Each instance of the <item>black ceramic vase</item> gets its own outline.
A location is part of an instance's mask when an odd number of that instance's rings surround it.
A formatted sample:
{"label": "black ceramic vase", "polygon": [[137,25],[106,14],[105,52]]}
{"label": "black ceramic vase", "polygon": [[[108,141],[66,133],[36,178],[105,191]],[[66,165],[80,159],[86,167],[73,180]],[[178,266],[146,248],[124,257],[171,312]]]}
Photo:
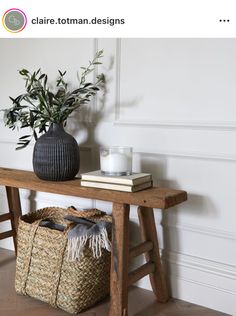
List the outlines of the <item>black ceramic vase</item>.
{"label": "black ceramic vase", "polygon": [[75,139],[70,134],[66,133],[64,129],[62,124],[58,124],[52,123],[48,131],[37,140],[34,147],[33,158],[33,166],[35,174],[41,179],[45,180],[54,181],[62,181],[69,180],[73,179],[78,172],[79,171],[80,163],[79,147]]}

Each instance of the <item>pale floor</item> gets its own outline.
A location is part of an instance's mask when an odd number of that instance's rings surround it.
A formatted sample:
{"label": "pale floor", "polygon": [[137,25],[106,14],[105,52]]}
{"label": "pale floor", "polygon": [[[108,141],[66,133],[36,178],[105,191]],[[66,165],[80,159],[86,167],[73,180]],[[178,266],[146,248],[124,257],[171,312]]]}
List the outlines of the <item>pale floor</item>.
{"label": "pale floor", "polygon": [[[16,294],[14,288],[15,262],[15,257],[13,252],[8,250],[0,249],[0,316],[68,316],[69,314],[51,307],[46,304],[28,297],[21,296]],[[157,303],[152,292],[135,287],[131,287],[129,294],[129,316],[227,316],[227,315],[179,300],[172,299],[166,304]],[[109,308],[109,299],[106,300],[85,312],[80,314],[82,316],[107,316]]]}

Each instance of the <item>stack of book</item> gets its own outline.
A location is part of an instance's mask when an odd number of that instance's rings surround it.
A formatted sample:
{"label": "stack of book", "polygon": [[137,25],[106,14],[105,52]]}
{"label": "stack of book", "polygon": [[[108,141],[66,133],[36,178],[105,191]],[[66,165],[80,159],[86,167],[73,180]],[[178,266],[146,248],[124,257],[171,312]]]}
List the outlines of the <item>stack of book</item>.
{"label": "stack of book", "polygon": [[100,170],[89,172],[81,175],[81,186],[88,187],[106,189],[119,191],[130,192],[134,192],[143,190],[152,187],[152,175],[145,173],[134,173],[130,175],[124,176],[113,176],[103,175]]}

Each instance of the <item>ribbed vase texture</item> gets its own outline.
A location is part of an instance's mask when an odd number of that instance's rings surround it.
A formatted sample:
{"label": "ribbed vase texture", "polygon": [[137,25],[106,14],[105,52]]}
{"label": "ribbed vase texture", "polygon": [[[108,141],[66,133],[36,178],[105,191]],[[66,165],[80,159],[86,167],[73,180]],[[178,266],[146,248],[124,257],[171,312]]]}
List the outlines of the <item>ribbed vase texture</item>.
{"label": "ribbed vase texture", "polygon": [[60,124],[56,124],[52,123],[47,133],[43,135],[36,141],[33,154],[33,166],[35,174],[41,179],[45,180],[54,181],[63,181],[73,179],[78,172],[79,171],[80,163],[79,147],[76,141],[72,136],[65,132],[63,126]]}

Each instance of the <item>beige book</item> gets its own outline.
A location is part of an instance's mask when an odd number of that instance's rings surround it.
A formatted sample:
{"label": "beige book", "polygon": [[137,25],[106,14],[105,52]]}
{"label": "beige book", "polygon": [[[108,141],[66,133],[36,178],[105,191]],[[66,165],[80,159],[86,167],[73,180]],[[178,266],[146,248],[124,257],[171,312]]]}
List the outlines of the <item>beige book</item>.
{"label": "beige book", "polygon": [[152,181],[150,181],[133,186],[128,185],[114,184],[110,183],[98,182],[87,181],[81,180],[81,186],[95,188],[107,189],[112,190],[127,192],[134,192],[146,189],[150,187],[152,187]]}
{"label": "beige book", "polygon": [[151,174],[145,173],[132,173],[131,175],[123,176],[114,176],[102,175],[101,170],[98,170],[86,173],[85,173],[81,175],[82,179],[82,180],[89,181],[100,182],[118,184],[128,185],[132,186],[133,185],[137,185],[143,183],[145,183],[152,180],[152,178]]}

